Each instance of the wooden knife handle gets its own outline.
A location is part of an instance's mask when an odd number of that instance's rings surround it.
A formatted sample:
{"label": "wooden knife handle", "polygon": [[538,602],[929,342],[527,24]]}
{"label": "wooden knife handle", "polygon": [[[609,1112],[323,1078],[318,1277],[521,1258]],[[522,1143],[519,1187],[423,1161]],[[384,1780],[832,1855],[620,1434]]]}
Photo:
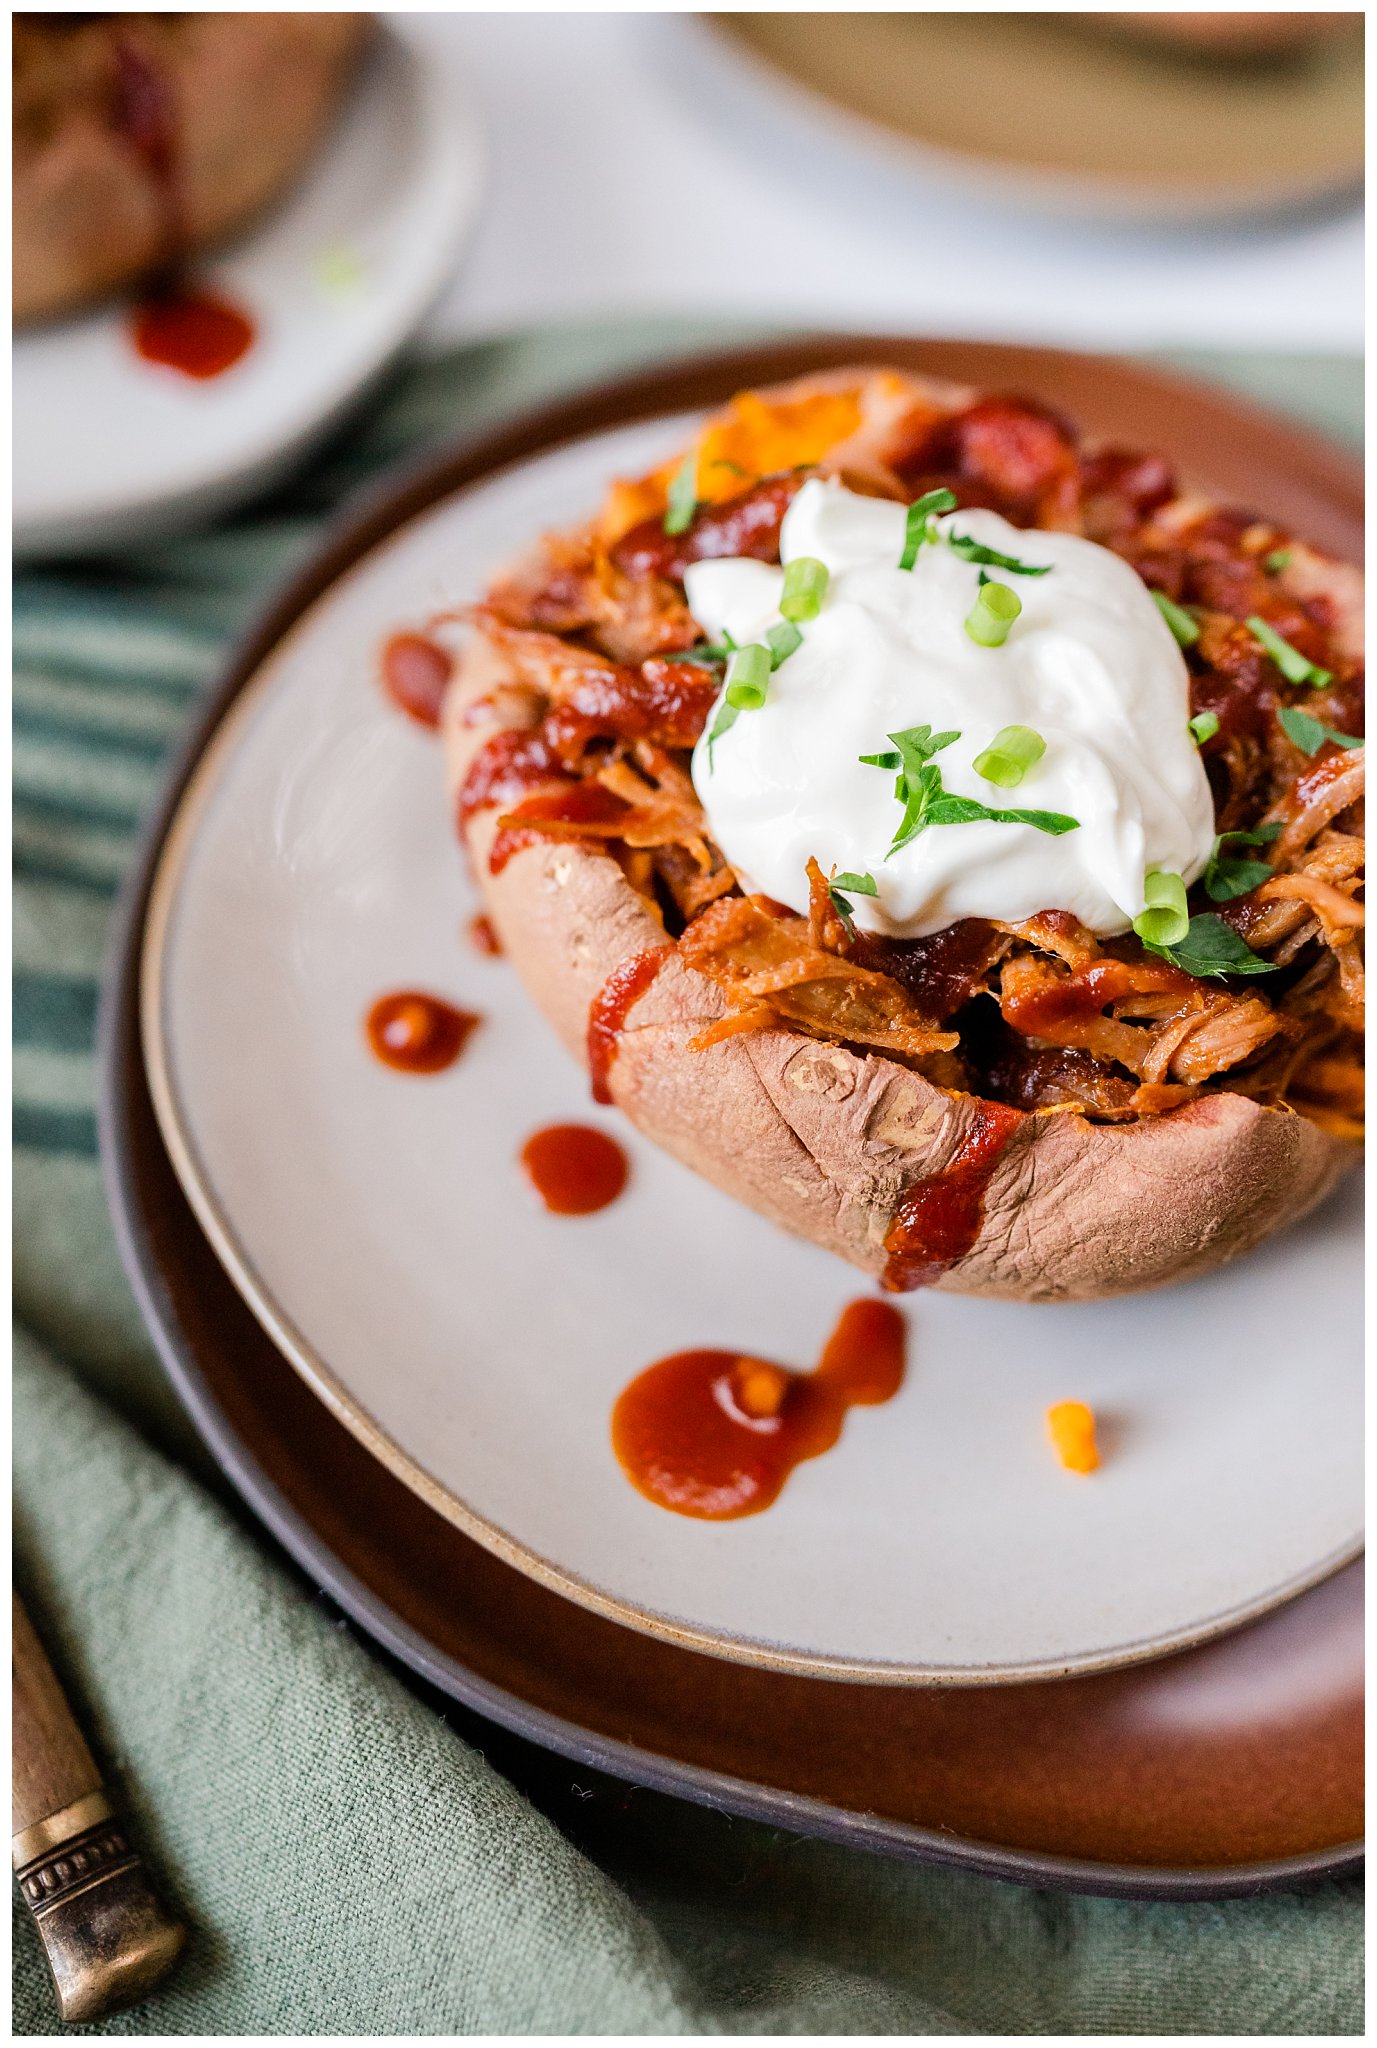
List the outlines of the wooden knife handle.
{"label": "wooden knife handle", "polygon": [[163,1977],[184,1945],[186,1930],[166,1910],[103,1787],[97,1767],[17,1593],[13,1597],[13,1861],[22,1894],[36,1924],[52,1974],[63,2020],[88,2021],[138,2001]]}

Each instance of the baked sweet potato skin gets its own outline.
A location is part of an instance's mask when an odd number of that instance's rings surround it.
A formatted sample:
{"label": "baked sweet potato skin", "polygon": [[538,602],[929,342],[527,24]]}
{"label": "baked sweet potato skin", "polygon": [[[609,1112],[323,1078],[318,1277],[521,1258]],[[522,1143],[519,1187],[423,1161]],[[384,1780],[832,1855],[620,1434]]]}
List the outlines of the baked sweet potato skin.
{"label": "baked sweet potato skin", "polygon": [[[884,1244],[904,1190],[949,1166],[978,1113],[972,1098],[941,1090],[898,1063],[783,1030],[754,1030],[694,1052],[689,1043],[725,1006],[713,985],[672,955],[628,1015],[610,1072],[610,1095],[642,1132],[706,1178],[780,1224],[883,1280],[890,1261]],[[934,1283],[948,1291],[1016,1300],[1092,1300],[1166,1285],[1208,1271],[1306,1213],[1356,1158],[1355,1148],[1293,1113],[1223,1092],[1131,1125],[1096,1125],[1075,1112],[1024,1116],[1005,1146],[984,1190],[983,1218],[972,1248]],[[589,1008],[615,967],[666,939],[659,918],[609,855],[572,842],[521,846],[494,876],[488,859],[501,806],[475,811],[463,829],[487,913],[517,974],[572,1054],[585,1059]],[[484,702],[506,670],[480,636],[472,642],[447,696],[443,725],[448,775],[454,802],[476,754],[501,727]]]}
{"label": "baked sweet potato skin", "polygon": [[13,214],[13,316],[17,325],[61,316],[212,244],[244,225],[279,194],[314,150],[371,24],[366,13],[202,13],[18,17],[14,25]]}

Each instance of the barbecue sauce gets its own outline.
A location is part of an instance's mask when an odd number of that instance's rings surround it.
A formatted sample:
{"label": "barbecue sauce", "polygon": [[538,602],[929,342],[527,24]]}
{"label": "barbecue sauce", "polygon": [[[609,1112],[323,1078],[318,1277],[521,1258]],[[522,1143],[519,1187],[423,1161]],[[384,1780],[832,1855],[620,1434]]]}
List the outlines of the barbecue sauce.
{"label": "barbecue sauce", "polygon": [[423,635],[411,632],[398,632],[385,643],[380,656],[380,678],[385,694],[398,709],[419,724],[434,730],[439,725],[443,699],[454,668],[450,653],[439,643]]}
{"label": "barbecue sauce", "polygon": [[588,1062],[594,1101],[603,1104],[611,1104],[610,1073],[620,1037],[631,1008],[648,989],[675,948],[668,944],[649,949],[622,962],[611,974],[590,1005],[587,1041]]}
{"label": "barbecue sauce", "polygon": [[596,1212],[612,1203],[624,1189],[628,1172],[627,1157],[615,1140],[593,1127],[563,1123],[540,1129],[528,1140],[520,1155],[522,1164],[546,1208],[556,1215],[582,1215]]}
{"label": "barbecue sauce", "polygon": [[255,331],[251,319],[220,297],[193,288],[169,287],[136,306],[131,320],[135,348],[142,358],[175,369],[198,382],[215,378],[241,359],[253,342]]}
{"label": "barbecue sauce", "polygon": [[837,1442],[849,1407],[882,1404],[899,1391],[905,1369],[905,1323],[893,1305],[862,1298],[845,1308],[813,1373],[801,1373],[725,1350],[691,1350],[668,1357],[642,1372],[619,1397],[611,1421],[614,1452],[631,1482],[656,1505],[699,1519],[725,1520],[760,1512],[776,1499],[795,1466],[830,1449]]}
{"label": "barbecue sauce", "polygon": [[453,1065],[480,1019],[431,995],[416,991],[402,991],[382,997],[370,1010],[365,1021],[365,1032],[371,1049],[381,1062],[400,1071],[416,1074],[433,1074]]}
{"label": "barbecue sauce", "polygon": [[887,1263],[882,1283],[891,1293],[933,1284],[973,1248],[983,1223],[985,1190],[1009,1139],[1023,1119],[1020,1110],[979,1098],[971,1098],[972,1119],[951,1161],[943,1170],[914,1182],[902,1195],[885,1240]]}

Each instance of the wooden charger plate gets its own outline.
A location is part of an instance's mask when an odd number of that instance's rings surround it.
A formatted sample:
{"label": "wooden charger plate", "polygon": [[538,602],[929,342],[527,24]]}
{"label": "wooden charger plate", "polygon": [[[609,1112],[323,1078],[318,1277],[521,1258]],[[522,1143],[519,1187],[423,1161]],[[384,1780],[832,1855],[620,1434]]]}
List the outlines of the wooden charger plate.
{"label": "wooden charger plate", "polygon": [[233,1483],[301,1564],[367,1629],[428,1680],[525,1736],[636,1781],[810,1832],[1031,1881],[1158,1896],[1223,1895],[1336,1871],[1357,1861],[1361,1806],[1361,1566],[1353,1566],[1264,1620],[1206,1647],[1113,1674],[995,1689],[854,1685],[735,1665],[644,1635],[574,1605],[478,1546],[394,1477],[323,1405],[275,1348],[226,1275],[188,1207],[158,1133],[147,1084],[136,997],[149,887],[175,805],[226,708],[304,610],[363,554],[438,499],[540,449],[611,424],[718,402],[734,389],[865,356],[994,388],[1023,387],[1074,412],[1091,431],[1133,433],[1346,554],[1357,546],[1361,504],[1351,465],[1324,444],[1234,402],[1118,362],[994,346],[833,337],[718,356],[624,381],[528,417],[479,443],[451,451],[372,499],[281,596],[241,651],[172,780],[132,888],[103,1015],[103,1149],[124,1259],[166,1364],[195,1421]]}

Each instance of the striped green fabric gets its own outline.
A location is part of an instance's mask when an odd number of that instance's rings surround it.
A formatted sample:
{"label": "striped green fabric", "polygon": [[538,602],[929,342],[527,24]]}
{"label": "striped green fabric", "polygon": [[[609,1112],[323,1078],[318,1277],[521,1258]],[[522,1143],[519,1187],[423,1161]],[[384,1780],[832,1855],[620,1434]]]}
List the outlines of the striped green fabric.
{"label": "striped green fabric", "polygon": [[[203,1938],[177,1989],[115,2030],[203,2032],[1359,2032],[1359,1892],[1350,1882],[1301,1898],[1170,1909],[1065,1900],[884,1864],[621,1791],[459,1716],[467,1746],[357,1644],[338,1642],[296,1578],[185,1474],[224,1494],[164,1384],[117,1264],[96,1165],[94,1025],[111,909],[166,764],[239,634],[276,584],[312,551],[341,502],[391,464],[575,383],[707,342],[748,338],[761,328],[649,322],[482,343],[394,374],[362,417],[285,490],[212,531],[103,560],[30,569],[16,579],[14,641],[14,948],[15,1290],[26,1364],[18,1383],[18,1568],[49,1639],[77,1673],[113,1764],[131,1754],[129,1798],[151,1797],[146,1826],[165,1843]],[[435,1814],[478,1798],[499,1838],[526,1844],[487,1917],[475,1916],[488,1859],[414,1889],[357,1858],[326,1911],[294,1827],[325,1748],[303,1700],[334,1685],[365,1747],[330,1736],[335,1773],[354,1771],[363,1802],[425,1782],[431,1819],[416,1822],[415,1855],[434,1854]],[[1259,357],[1194,363],[1357,438],[1362,377],[1349,362]],[[195,1726],[159,1732],[149,1718],[147,1672],[171,1670],[184,1653],[192,1670],[214,1654],[243,1713],[203,1755]],[[227,1819],[202,1876],[192,1783],[252,1739],[252,1855]],[[52,2008],[23,1916],[16,1949],[18,2031],[49,2032]],[[131,1560],[90,1503],[128,1494],[144,1546]],[[449,1961],[413,1968],[417,1913],[445,1930]],[[208,1600],[238,1627],[220,1644],[186,1648]],[[268,1698],[282,1743],[260,1745],[249,1723]],[[287,1898],[257,1918],[265,1858]],[[480,1758],[482,1750],[556,1819],[553,1826]],[[541,1925],[540,1966],[518,1932]],[[144,1441],[127,1434],[91,1394],[115,1406]],[[123,1570],[116,1618],[106,1575]],[[184,1608],[162,1591],[182,1573]],[[372,1928],[362,1972],[358,1916]],[[150,1461],[149,1440],[182,1469]],[[483,1955],[464,1946],[481,1923]],[[585,1795],[597,1824],[579,1826]]]}

